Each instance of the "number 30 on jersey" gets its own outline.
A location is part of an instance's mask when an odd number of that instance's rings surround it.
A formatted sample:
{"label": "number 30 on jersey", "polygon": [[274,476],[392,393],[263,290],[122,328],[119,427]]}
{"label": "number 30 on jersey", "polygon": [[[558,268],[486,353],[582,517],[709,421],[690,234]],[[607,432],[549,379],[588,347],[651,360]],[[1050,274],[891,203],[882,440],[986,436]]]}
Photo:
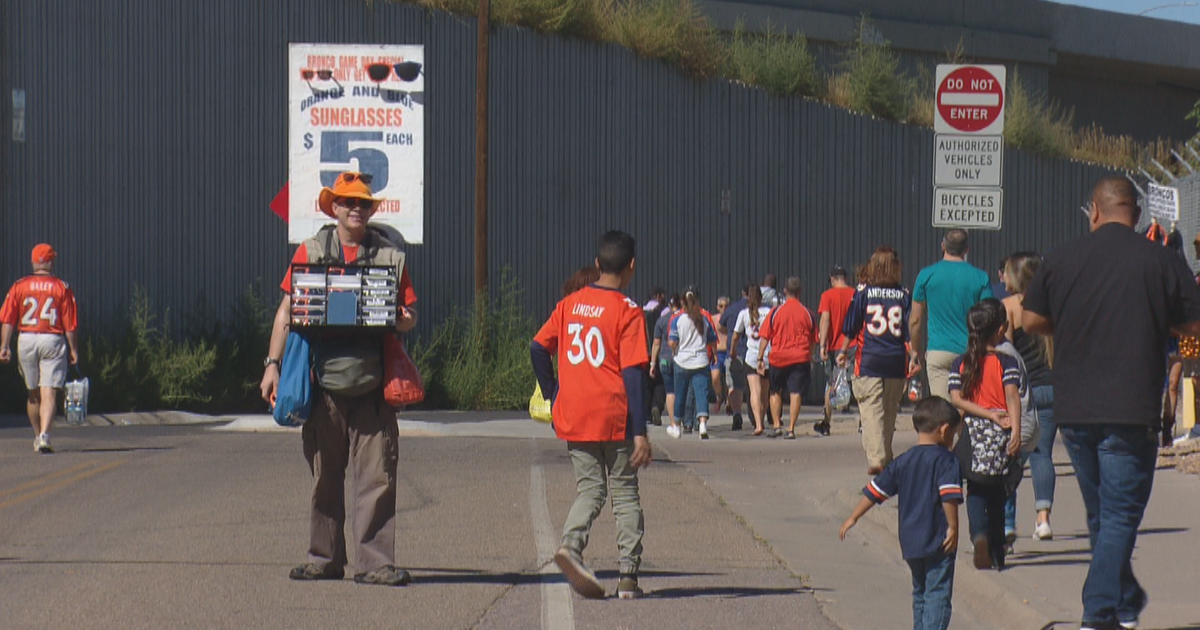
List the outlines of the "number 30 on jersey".
{"label": "number 30 on jersey", "polygon": [[579,365],[585,360],[595,368],[601,367],[605,358],[605,345],[600,330],[596,327],[588,327],[584,333],[584,325],[579,323],[570,323],[566,329],[571,338],[571,344],[566,356],[571,365]]}

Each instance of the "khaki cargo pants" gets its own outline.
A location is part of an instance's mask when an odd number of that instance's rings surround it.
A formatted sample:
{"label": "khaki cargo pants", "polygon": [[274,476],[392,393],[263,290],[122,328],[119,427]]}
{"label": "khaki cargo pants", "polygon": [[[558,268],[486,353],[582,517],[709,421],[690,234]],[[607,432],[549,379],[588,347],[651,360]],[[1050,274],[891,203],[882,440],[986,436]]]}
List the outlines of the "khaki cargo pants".
{"label": "khaki cargo pants", "polygon": [[395,564],[396,481],[398,458],[398,428],[395,408],[384,402],[381,389],[362,397],[344,397],[316,388],[310,418],[302,427],[303,449],[314,479],[311,505],[309,561],[321,567],[343,568],[348,564],[345,535],[346,506],[344,494],[346,471],[351,470],[354,492],[353,530],[357,574]]}

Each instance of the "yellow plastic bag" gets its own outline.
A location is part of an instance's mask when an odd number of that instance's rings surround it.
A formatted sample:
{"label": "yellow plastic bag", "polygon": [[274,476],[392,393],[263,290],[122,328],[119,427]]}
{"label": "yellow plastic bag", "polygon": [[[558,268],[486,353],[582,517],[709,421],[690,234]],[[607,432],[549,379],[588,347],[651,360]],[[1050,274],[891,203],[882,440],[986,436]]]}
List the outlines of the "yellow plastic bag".
{"label": "yellow plastic bag", "polygon": [[550,423],[552,420],[551,401],[545,399],[540,389],[540,384],[536,384],[534,392],[530,399],[529,408],[529,413],[532,419],[545,423]]}

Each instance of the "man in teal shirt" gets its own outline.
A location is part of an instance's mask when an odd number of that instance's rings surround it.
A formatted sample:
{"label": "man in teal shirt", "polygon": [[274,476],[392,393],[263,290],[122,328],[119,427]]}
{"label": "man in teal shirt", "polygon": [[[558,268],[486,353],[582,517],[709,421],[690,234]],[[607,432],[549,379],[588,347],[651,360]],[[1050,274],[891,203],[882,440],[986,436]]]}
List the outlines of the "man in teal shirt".
{"label": "man in teal shirt", "polygon": [[[966,317],[968,310],[982,299],[993,297],[987,273],[967,263],[968,237],[966,230],[952,229],[946,233],[941,244],[944,259],[920,271],[915,284],[909,325],[912,346],[920,353],[923,349],[931,394],[949,400],[948,377],[952,360],[966,351],[968,335]],[[928,322],[928,336],[925,335],[925,323]]]}

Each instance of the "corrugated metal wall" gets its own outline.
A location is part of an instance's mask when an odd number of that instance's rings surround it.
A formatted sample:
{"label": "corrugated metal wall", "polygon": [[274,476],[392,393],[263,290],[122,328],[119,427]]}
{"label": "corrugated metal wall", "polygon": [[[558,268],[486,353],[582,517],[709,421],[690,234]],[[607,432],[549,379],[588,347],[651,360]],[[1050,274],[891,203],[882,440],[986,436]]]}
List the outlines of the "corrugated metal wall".
{"label": "corrugated metal wall", "polygon": [[[407,248],[426,332],[454,305],[470,302],[473,284],[474,21],[392,4],[359,0],[186,0],[172,4],[149,0],[1,0],[4,88],[27,91],[27,142],[15,143],[6,135],[2,159],[0,280],[7,282],[27,272],[31,245],[46,240],[61,251],[57,272],[75,285],[87,328],[108,330],[122,319],[135,285],[143,286],[177,326],[193,314],[224,314],[248,285],[275,286],[289,258],[285,227],[266,207],[287,177],[287,42],[343,42],[425,44],[427,65],[426,244]],[[550,309],[567,274],[592,260],[596,236],[610,228],[627,229],[639,239],[639,271],[630,292],[641,299],[653,285],[697,284],[706,303],[767,272],[802,276],[813,307],[830,263],[853,266],[884,242],[901,251],[907,280],[938,257],[939,232],[932,228],[932,131],[876,120],[803,99],[782,99],[723,81],[697,82],[658,62],[639,59],[624,49],[498,27],[492,41],[490,255],[493,287],[506,265],[515,272],[538,319]],[[1010,152],[1006,155],[1004,230],[972,235],[972,259],[991,271],[1001,254],[1018,249],[1044,250],[1086,230],[1079,206],[1104,169]],[[3,115],[11,120],[11,98],[5,93]],[[728,213],[722,211],[722,191],[729,191]]]}

